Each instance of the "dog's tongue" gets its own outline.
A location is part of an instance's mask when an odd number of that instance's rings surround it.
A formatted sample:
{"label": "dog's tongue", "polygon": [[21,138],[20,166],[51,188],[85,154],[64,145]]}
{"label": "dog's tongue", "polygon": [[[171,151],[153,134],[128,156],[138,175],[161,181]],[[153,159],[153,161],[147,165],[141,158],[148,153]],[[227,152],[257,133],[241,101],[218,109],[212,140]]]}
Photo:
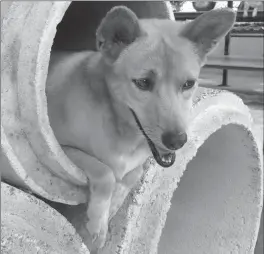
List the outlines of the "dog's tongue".
{"label": "dog's tongue", "polygon": [[154,144],[145,132],[141,124],[134,111],[130,108],[131,111],[139,128],[145,137],[152,152],[153,156],[158,164],[163,167],[169,167],[173,165],[175,161],[176,157],[175,152],[167,153],[162,153],[161,155],[161,152],[157,150],[156,146]]}
{"label": "dog's tongue", "polygon": [[162,155],[158,154],[158,156],[154,156],[155,159],[160,166],[165,167],[169,167],[173,165],[175,161],[176,157],[175,153],[170,153]]}
{"label": "dog's tongue", "polygon": [[152,141],[148,138],[147,140],[150,148],[152,152],[154,158],[158,164],[162,167],[166,168],[172,166],[174,164],[176,157],[176,156],[175,152],[166,153],[159,151],[158,150]]}

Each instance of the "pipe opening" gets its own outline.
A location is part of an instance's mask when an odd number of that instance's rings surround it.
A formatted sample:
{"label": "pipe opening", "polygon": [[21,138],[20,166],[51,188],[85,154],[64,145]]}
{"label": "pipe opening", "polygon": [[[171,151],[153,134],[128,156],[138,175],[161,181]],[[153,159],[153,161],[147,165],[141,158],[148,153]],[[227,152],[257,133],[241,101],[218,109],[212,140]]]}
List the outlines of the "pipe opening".
{"label": "pipe opening", "polygon": [[252,138],[243,127],[233,124],[229,124],[212,134],[199,149],[195,158],[190,161],[177,189],[174,193],[171,203],[171,207],[167,215],[167,219],[159,243],[158,250],[158,254],[188,253],[234,253],[243,253],[239,251],[249,248],[253,248],[252,237],[257,232],[256,228],[259,225],[260,209],[256,203],[260,204],[261,173],[259,169],[259,160],[255,154]]}

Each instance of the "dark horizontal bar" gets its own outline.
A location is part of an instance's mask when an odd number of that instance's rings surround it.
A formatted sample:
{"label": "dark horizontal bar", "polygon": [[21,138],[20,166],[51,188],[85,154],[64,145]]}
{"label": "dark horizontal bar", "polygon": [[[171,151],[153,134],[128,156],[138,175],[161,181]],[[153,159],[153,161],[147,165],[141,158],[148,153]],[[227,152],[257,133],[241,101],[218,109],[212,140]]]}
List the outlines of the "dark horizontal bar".
{"label": "dark horizontal bar", "polygon": [[264,37],[264,33],[252,33],[246,32],[248,33],[242,32],[235,32],[233,33],[232,31],[231,36],[232,37],[236,37],[251,38],[262,38]]}
{"label": "dark horizontal bar", "polygon": [[227,55],[229,56],[216,56],[208,57],[205,67],[210,68],[224,69],[243,70],[263,70],[263,58],[251,58],[253,59],[241,57],[231,56]]}
{"label": "dark horizontal bar", "polygon": [[[257,15],[256,17],[252,17],[252,11],[249,11],[248,13],[248,17],[243,17],[243,11],[237,11],[237,15],[236,22],[264,22],[264,11],[258,11]],[[179,21],[192,20],[194,19],[203,13],[205,12],[174,12],[174,15],[175,19]]]}

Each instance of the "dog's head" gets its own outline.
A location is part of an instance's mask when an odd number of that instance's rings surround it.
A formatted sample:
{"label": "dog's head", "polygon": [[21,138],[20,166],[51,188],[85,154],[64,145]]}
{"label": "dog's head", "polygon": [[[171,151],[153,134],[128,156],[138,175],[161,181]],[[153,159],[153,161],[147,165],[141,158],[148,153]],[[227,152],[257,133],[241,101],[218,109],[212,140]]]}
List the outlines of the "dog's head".
{"label": "dog's head", "polygon": [[187,129],[188,118],[192,104],[192,98],[197,85],[197,80],[202,66],[207,55],[228,32],[233,26],[235,19],[235,13],[229,9],[215,10],[203,14],[193,21],[185,23],[181,23],[169,20],[139,20],[132,11],[125,7],[116,7],[109,11],[97,30],[97,45],[110,69],[106,80],[113,94],[123,105],[131,110],[131,114],[147,140],[154,157],[159,164],[164,167],[171,166],[175,160],[175,151],[183,146],[187,140]]}

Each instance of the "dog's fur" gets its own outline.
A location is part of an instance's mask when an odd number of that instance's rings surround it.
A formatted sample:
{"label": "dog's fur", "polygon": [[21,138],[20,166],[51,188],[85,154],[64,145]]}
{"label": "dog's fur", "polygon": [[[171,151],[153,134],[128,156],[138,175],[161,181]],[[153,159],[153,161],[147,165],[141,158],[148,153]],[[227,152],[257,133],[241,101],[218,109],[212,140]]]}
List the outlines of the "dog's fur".
{"label": "dog's fur", "polygon": [[[87,214],[89,220],[87,228],[91,235],[96,246],[100,248],[104,245],[108,228],[109,213],[112,195],[116,182],[122,183],[130,190],[142,175],[142,164],[151,154],[146,138],[136,122],[134,112],[147,136],[151,139],[159,152],[163,154],[170,151],[165,147],[161,138],[162,134],[169,131],[178,135],[186,132],[189,114],[192,103],[192,97],[197,85],[186,87],[186,80],[196,81],[206,56],[216,45],[223,36],[232,28],[235,18],[234,12],[228,9],[209,11],[191,22],[183,23],[167,20],[138,20],[135,14],[124,6],[111,9],[102,21],[97,31],[97,44],[99,52],[82,52],[76,53],[52,52],[46,90],[48,102],[48,111],[51,125],[55,135],[68,157],[87,174],[90,184],[90,199]],[[146,79],[151,80],[152,87],[147,91],[141,91],[134,81],[141,80],[146,85]]]}

